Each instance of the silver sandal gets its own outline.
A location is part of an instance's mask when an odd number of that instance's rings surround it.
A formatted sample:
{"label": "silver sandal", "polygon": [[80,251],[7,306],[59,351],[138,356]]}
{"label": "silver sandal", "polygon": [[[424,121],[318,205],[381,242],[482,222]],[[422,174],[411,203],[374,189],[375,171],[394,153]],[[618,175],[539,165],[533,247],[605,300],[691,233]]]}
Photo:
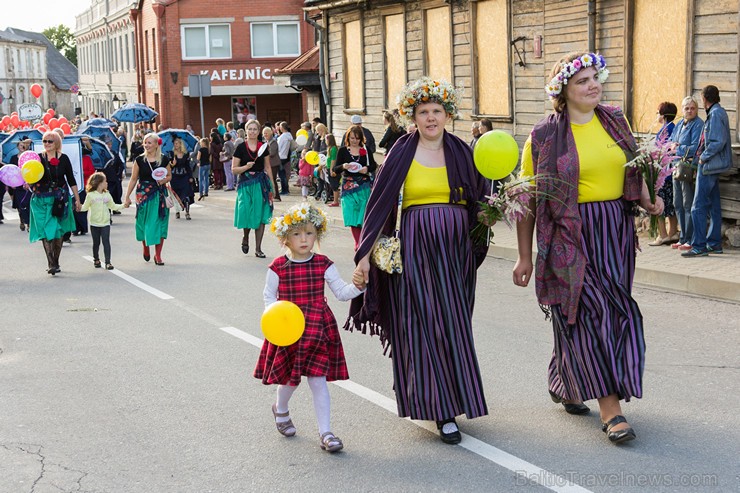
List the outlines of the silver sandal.
{"label": "silver sandal", "polygon": [[320,445],[321,449],[331,453],[336,452],[342,449],[343,445],[342,441],[331,432],[326,432],[320,436]]}
{"label": "silver sandal", "polygon": [[276,405],[274,403],[272,406],[272,412],[276,421],[275,422],[278,432],[287,437],[293,437],[296,433],[296,429],[291,420],[286,421],[282,422],[278,422],[277,418],[289,417],[289,412],[282,413],[278,413],[276,409]]}

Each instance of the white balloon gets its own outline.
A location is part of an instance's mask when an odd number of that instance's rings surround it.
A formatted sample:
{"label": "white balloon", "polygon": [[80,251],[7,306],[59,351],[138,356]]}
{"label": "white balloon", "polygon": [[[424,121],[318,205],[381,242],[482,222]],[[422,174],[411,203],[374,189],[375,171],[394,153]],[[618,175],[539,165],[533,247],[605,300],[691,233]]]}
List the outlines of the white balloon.
{"label": "white balloon", "polygon": [[306,144],[307,142],[307,137],[304,135],[298,135],[295,140],[297,145],[300,146],[302,146]]}

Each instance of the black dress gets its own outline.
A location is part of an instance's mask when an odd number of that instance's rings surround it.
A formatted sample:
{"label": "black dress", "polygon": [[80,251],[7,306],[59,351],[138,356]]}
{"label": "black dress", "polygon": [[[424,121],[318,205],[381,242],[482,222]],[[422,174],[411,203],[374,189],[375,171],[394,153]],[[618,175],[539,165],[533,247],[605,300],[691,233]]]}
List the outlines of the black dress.
{"label": "black dress", "polygon": [[186,203],[191,204],[194,202],[193,179],[190,164],[189,154],[184,154],[180,159],[175,155],[171,172],[172,176],[170,185],[181,201],[185,205]]}

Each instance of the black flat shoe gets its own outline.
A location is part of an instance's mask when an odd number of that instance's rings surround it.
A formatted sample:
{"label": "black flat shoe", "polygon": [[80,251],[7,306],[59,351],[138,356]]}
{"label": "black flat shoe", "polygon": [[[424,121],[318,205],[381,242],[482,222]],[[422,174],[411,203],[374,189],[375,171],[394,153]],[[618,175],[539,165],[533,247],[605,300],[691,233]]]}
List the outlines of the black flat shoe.
{"label": "black flat shoe", "polygon": [[242,243],[241,248],[241,250],[245,255],[249,253],[249,246],[248,242],[247,244]]}
{"label": "black flat shoe", "polygon": [[559,396],[551,391],[549,391],[551,398],[553,402],[562,404],[566,412],[573,415],[584,415],[590,413],[590,408],[582,403],[567,403]]}
{"label": "black flat shoe", "polygon": [[259,258],[265,258],[266,256],[263,252],[259,251],[256,251],[255,254],[256,257]]}
{"label": "black flat shoe", "polygon": [[602,424],[602,432],[607,433],[607,437],[612,443],[619,444],[635,439],[636,435],[632,427],[612,432],[611,429],[615,426],[621,423],[628,423],[625,417],[621,415],[617,415],[607,422]]}
{"label": "black flat shoe", "polygon": [[155,255],[154,260],[155,265],[160,266],[162,266],[166,264],[160,259],[158,259]]}
{"label": "black flat shoe", "polygon": [[457,426],[454,418],[453,418],[442,421],[437,421],[436,424],[439,431],[441,440],[447,444],[457,444],[461,442],[461,434],[459,430],[455,431],[451,433],[444,433],[443,428],[445,424],[449,423],[453,423]]}

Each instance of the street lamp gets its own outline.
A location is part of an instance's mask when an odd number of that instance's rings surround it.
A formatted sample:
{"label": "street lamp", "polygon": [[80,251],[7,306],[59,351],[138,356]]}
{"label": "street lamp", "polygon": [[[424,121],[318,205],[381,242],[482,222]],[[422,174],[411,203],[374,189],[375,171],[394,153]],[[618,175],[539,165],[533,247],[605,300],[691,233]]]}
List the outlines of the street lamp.
{"label": "street lamp", "polygon": [[12,113],[13,107],[14,99],[12,95],[11,94],[8,98],[9,108]]}
{"label": "street lamp", "polygon": [[114,110],[118,110],[121,106],[121,101],[116,94],[114,94],[112,100],[112,102]]}
{"label": "street lamp", "polygon": [[77,101],[78,103],[82,103],[83,101],[83,94],[80,92],[78,92],[77,95]]}

